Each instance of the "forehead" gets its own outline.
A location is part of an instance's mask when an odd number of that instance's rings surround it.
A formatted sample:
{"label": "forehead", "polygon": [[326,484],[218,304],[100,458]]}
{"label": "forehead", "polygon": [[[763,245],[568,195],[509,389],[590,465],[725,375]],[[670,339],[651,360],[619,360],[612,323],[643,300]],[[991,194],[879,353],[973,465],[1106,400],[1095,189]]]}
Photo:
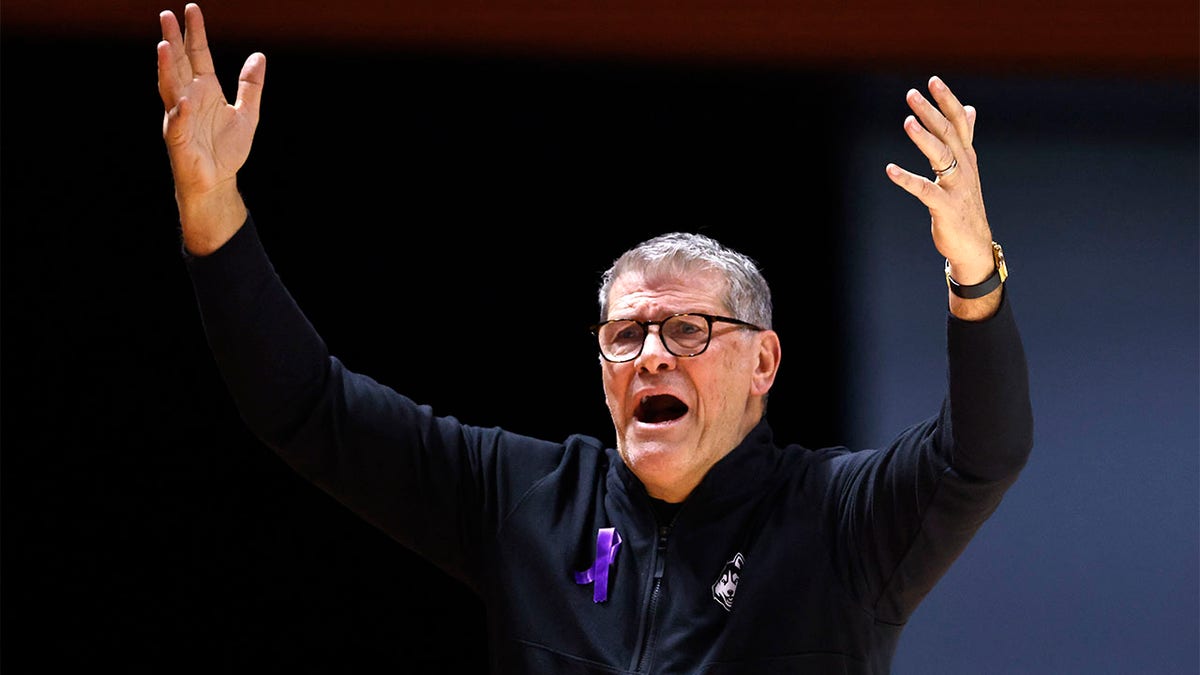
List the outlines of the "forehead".
{"label": "forehead", "polygon": [[643,318],[655,318],[659,315],[691,311],[718,312],[725,310],[724,299],[728,285],[721,273],[711,270],[692,270],[684,273],[663,273],[647,274],[640,272],[630,272],[615,278],[609,292],[609,317],[631,317],[637,314]]}

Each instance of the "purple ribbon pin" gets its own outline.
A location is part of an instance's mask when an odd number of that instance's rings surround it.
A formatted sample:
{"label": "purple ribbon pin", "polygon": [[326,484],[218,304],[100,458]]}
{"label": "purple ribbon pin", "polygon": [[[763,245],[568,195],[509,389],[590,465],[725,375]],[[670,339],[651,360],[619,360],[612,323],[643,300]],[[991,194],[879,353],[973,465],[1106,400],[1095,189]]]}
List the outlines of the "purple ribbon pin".
{"label": "purple ribbon pin", "polygon": [[621,539],[615,528],[599,528],[596,543],[596,556],[593,565],[586,570],[573,573],[577,584],[594,583],[593,601],[597,604],[606,600],[608,587],[608,574],[610,566],[614,561]]}

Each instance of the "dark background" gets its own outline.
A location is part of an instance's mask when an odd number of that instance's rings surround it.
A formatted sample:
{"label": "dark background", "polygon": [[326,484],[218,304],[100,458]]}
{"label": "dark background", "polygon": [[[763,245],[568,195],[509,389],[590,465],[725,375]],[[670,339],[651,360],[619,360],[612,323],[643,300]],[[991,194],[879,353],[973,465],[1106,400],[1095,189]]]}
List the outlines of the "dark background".
{"label": "dark background", "polygon": [[[785,357],[771,406],[778,437],[808,445],[873,445],[934,409],[941,393],[944,287],[922,207],[884,178],[885,162],[925,168],[901,132],[905,91],[937,72],[981,112],[978,140],[992,225],[1012,258],[1014,295],[1030,355],[1038,431],[1034,460],[1003,506],[913,619],[897,658],[897,673],[1195,672],[1197,664],[1197,8],[1165,4],[1152,19],[1103,5],[1058,16],[1059,40],[1030,47],[1042,22],[974,23],[976,52],[962,36],[944,42],[947,66],[879,25],[898,18],[880,4],[874,21],[764,13],[755,20],[776,30],[759,42],[714,31],[712,17],[672,29],[645,20],[642,32],[600,31],[528,31],[539,13],[527,7],[458,34],[454,17],[417,4],[430,30],[415,38],[401,7],[354,22],[292,11],[269,23],[261,6],[219,3],[206,13],[218,71],[231,96],[240,62],[254,49],[269,55],[262,123],[240,183],[278,270],[336,354],[351,366],[465,421],[557,438],[580,431],[611,438],[592,345],[584,327],[595,319],[597,277],[624,248],[662,230],[701,229],[757,257],[773,285]],[[126,672],[482,672],[485,656],[481,606],[463,589],[302,481],[243,428],[208,354],[182,262],[153,65],[159,7],[7,3],[3,23],[2,325],[3,668],[8,672],[61,672],[102,665]],[[801,49],[780,38],[801,20],[863,26]],[[504,330],[513,315],[541,322],[536,344]],[[479,344],[478,326],[495,326],[496,343]],[[937,32],[918,11],[911,30]],[[383,11],[362,2],[345,12]]]}

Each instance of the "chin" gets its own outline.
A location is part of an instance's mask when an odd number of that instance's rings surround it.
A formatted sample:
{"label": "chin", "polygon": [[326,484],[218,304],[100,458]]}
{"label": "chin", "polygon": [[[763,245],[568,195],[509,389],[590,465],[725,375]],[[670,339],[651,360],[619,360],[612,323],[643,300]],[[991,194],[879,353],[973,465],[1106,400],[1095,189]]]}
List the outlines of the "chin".
{"label": "chin", "polygon": [[655,471],[669,469],[684,458],[688,444],[683,441],[683,435],[676,433],[664,433],[665,429],[653,429],[650,434],[641,429],[626,436],[621,452],[623,458],[632,469]]}

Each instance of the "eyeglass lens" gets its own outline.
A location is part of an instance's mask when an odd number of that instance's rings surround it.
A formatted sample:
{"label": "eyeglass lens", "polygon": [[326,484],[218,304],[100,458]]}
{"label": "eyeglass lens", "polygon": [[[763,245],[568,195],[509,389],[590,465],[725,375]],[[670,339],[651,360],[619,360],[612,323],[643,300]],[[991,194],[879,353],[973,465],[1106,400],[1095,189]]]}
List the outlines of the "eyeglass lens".
{"label": "eyeglass lens", "polygon": [[[660,337],[669,352],[677,356],[690,356],[704,350],[709,340],[710,330],[708,322],[704,316],[684,314],[668,318],[660,326]],[[600,345],[607,357],[616,360],[630,359],[637,355],[643,347],[648,328],[632,320],[610,322],[603,325],[599,333]]]}

